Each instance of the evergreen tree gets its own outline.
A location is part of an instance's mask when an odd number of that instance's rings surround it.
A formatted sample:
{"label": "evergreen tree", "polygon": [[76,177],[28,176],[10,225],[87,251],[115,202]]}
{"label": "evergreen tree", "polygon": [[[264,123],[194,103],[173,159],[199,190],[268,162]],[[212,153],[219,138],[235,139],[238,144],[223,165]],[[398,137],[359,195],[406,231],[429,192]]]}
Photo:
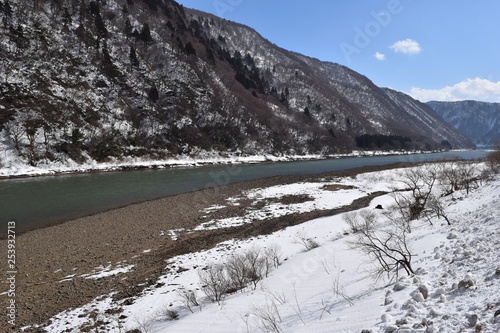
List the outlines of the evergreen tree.
{"label": "evergreen tree", "polygon": [[103,71],[108,77],[113,79],[119,76],[120,74],[119,70],[113,62],[110,56],[106,43],[103,44],[101,55],[101,64]]}
{"label": "evergreen tree", "polygon": [[159,97],[159,93],[157,87],[156,89],[156,85],[154,85],[149,89],[148,93],[148,97],[152,102],[156,103],[158,101]]}
{"label": "evergreen tree", "polygon": [[0,3],[1,7],[0,6],[0,11],[4,13],[5,22],[3,23],[7,24],[10,23],[12,18],[13,12],[12,8],[10,4],[9,0],[7,0],[3,3]]}
{"label": "evergreen tree", "polygon": [[196,55],[196,50],[193,46],[191,42],[189,42],[185,45],[184,49],[187,55]]}
{"label": "evergreen tree", "polygon": [[108,36],[108,32],[101,15],[100,10],[99,4],[95,1],[91,1],[89,5],[89,10],[93,17],[94,16],[96,31],[97,29],[97,35],[102,38],[106,38]]}
{"label": "evergreen tree", "polygon": [[153,38],[152,38],[149,26],[147,23],[144,23],[143,27],[139,36],[142,41],[146,44],[152,44],[153,42]]}
{"label": "evergreen tree", "polygon": [[139,61],[137,57],[135,48],[133,47],[131,47],[130,50],[129,57],[131,65],[131,66],[135,67],[139,67]]}
{"label": "evergreen tree", "polygon": [[130,19],[127,18],[125,22],[125,25],[124,32],[126,36],[131,36],[133,32],[133,28],[131,24]]}
{"label": "evergreen tree", "polygon": [[100,13],[98,13],[95,17],[95,23],[97,31],[98,36],[103,38],[107,38],[108,34],[108,32]]}
{"label": "evergreen tree", "polygon": [[68,26],[72,24],[72,18],[67,7],[64,7],[63,18],[63,24],[66,26]]}
{"label": "evergreen tree", "polygon": [[311,114],[309,109],[307,106],[304,110],[304,114],[309,118],[311,118]]}

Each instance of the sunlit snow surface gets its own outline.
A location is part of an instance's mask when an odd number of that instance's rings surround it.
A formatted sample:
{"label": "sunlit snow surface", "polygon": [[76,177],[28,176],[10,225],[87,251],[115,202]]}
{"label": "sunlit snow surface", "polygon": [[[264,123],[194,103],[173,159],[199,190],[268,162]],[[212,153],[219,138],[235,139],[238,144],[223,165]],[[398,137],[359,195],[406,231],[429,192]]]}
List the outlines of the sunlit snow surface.
{"label": "sunlit snow surface", "polygon": [[[337,194],[322,188],[326,185],[336,184],[333,182],[326,182],[324,183],[298,183],[286,185],[280,185],[248,192],[244,197],[236,198],[229,198],[228,200],[233,205],[238,205],[238,201],[242,199],[250,199],[254,200],[254,204],[264,201],[274,199],[275,202],[268,203],[263,208],[259,209],[250,206],[243,216],[221,219],[204,223],[193,230],[207,230],[237,226],[257,220],[263,220],[267,219],[295,213],[303,213],[315,210],[320,210],[336,208],[350,204],[355,199],[365,196],[367,194],[359,190],[340,190]],[[297,203],[287,204],[280,203],[280,199],[286,196],[303,196],[306,201]],[[208,209],[215,210],[223,208],[226,206],[215,206]]]}
{"label": "sunlit snow surface", "polygon": [[[461,191],[444,199],[445,209],[453,225],[448,226],[444,220],[434,219],[432,227],[428,221],[416,221],[410,236],[410,245],[415,256],[413,266],[418,274],[407,278],[402,271],[397,285],[403,290],[395,291],[394,285],[382,282],[375,283],[368,272],[370,265],[361,253],[349,248],[348,241],[353,239],[341,215],[317,219],[264,236],[225,242],[210,250],[178,256],[169,260],[168,265],[174,273],[163,276],[158,281],[162,287],[150,287],[130,305],[112,303],[111,297],[99,298],[82,308],[66,311],[52,318],[52,324],[47,328],[49,332],[61,332],[78,327],[89,320],[82,313],[96,310],[109,322],[106,332],[122,332],[136,328],[151,332],[265,332],[261,311],[272,313],[278,328],[283,332],[360,332],[364,329],[376,332],[393,332],[399,327],[399,332],[472,332],[479,328],[484,332],[498,332],[500,328],[500,316],[494,317],[495,311],[499,310],[500,280],[499,270],[500,239],[499,235],[500,215],[500,177],[467,195]],[[219,304],[209,302],[200,290],[198,271],[211,263],[223,262],[232,254],[251,249],[263,249],[269,247],[279,247],[282,254],[283,264],[272,271],[255,289],[249,288],[228,296]],[[383,191],[402,187],[396,170],[359,175],[356,179],[341,179],[337,183],[357,187],[351,190],[331,191],[329,199],[333,206],[352,201],[362,192]],[[312,196],[317,205],[323,202],[319,189],[327,183],[302,183],[293,185],[275,186],[245,193],[248,198],[269,198],[292,194],[306,194]],[[194,290],[201,305],[193,308],[193,313],[185,308],[178,293],[179,289]],[[321,245],[306,253],[303,246],[297,242],[298,235],[306,235]],[[372,209],[379,204],[386,208],[395,201],[389,194],[374,199],[368,209]],[[180,319],[170,321],[165,317],[166,309],[177,311]],[[428,299],[419,298],[415,290],[423,286],[429,290]],[[113,316],[103,314],[110,308],[123,308],[123,313]],[[458,283],[469,278],[474,284],[468,288],[458,288]],[[126,319],[118,320],[119,315],[126,315]]]}

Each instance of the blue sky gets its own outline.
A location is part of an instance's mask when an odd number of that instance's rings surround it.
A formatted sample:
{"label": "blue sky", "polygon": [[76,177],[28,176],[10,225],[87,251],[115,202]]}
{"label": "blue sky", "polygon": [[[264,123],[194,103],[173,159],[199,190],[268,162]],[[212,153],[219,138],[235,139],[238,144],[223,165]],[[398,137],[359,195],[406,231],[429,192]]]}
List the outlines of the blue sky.
{"label": "blue sky", "polygon": [[224,18],[250,26],[266,38],[281,47],[323,60],[345,65],[365,75],[379,86],[388,87],[408,93],[420,100],[454,100],[473,99],[500,103],[500,1],[492,0],[325,0],[177,0],[185,6],[212,13]]}

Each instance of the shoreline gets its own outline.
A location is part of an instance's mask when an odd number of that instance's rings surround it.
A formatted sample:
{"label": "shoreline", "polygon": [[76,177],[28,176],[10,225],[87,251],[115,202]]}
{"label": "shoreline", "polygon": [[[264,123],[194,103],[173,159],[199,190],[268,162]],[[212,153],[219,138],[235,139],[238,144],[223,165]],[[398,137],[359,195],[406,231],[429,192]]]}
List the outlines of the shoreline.
{"label": "shoreline", "polygon": [[281,156],[265,155],[224,157],[199,159],[194,158],[178,159],[154,160],[149,161],[140,159],[123,163],[119,161],[108,163],[107,162],[90,164],[82,164],[78,166],[73,166],[33,167],[21,166],[26,169],[25,172],[6,174],[5,170],[9,168],[0,169],[0,180],[19,179],[41,177],[83,174],[107,172],[116,172],[142,170],[151,170],[173,168],[180,168],[199,167],[221,165],[241,165],[250,164],[281,163],[303,161],[367,157],[386,156],[401,156],[417,154],[428,154],[459,151],[473,151],[476,149],[463,149],[459,150],[411,151],[354,151],[349,154],[321,155],[297,155]]}
{"label": "shoreline", "polygon": [[[100,169],[87,171],[33,176],[21,176],[13,178],[32,178],[48,176],[59,176],[94,173],[117,172],[121,172],[143,170],[148,170],[189,167],[198,168],[208,167],[216,165],[229,165],[261,164],[284,163],[292,163],[300,161],[318,161],[332,159],[357,158],[366,157],[389,156],[403,156],[415,154],[414,152],[409,153],[380,155],[371,155],[341,156],[331,157],[323,156],[323,158],[311,158],[299,160],[267,161],[260,162],[224,163],[211,163],[200,164],[196,166],[181,165],[164,167],[156,165],[142,166],[123,166],[122,169]],[[132,205],[158,200],[167,197],[175,196],[179,194],[173,194],[146,200],[142,200],[113,207],[98,211],[94,211],[90,213],[76,214],[69,218],[62,218],[55,220],[49,220],[48,222],[37,225],[30,225],[19,228],[18,234],[20,235],[32,231],[40,229],[49,228],[73,220],[87,217],[126,207]],[[405,162],[397,162],[386,165],[373,166],[383,168],[392,166],[394,164],[414,164],[423,162],[414,162],[409,161]],[[250,181],[276,177],[297,177],[297,175],[285,175],[283,176],[273,176],[255,179]],[[0,240],[6,239],[7,234],[0,231]],[[358,167],[351,169],[346,169],[347,172],[365,168],[363,167]],[[417,153],[416,154],[433,154],[442,152],[431,151],[433,152]],[[214,186],[217,187],[239,183],[240,181],[233,183],[223,184]],[[180,193],[180,194],[200,191],[198,189]],[[426,162],[436,162],[448,160],[446,158],[440,160]],[[315,173],[302,175],[305,176],[316,176]],[[464,150],[468,152],[473,150]],[[2,178],[0,177],[0,185]]]}
{"label": "shoreline", "polygon": [[[43,323],[56,314],[69,308],[81,306],[102,294],[114,291],[119,295],[118,299],[123,300],[129,295],[138,294],[147,285],[154,282],[156,277],[163,273],[169,258],[176,254],[192,252],[212,246],[227,239],[248,237],[253,234],[261,234],[278,230],[322,216],[339,213],[339,209],[294,214],[241,226],[211,230],[204,230],[180,235],[179,240],[173,240],[167,235],[161,235],[163,231],[183,228],[192,229],[207,219],[204,209],[224,203],[227,198],[233,197],[251,189],[308,181],[324,181],[325,177],[353,177],[357,174],[404,167],[409,163],[399,163],[382,166],[366,166],[360,168],[309,175],[276,176],[257,180],[245,181],[134,204],[16,235],[18,266],[17,284],[19,289],[16,296],[19,307],[19,326],[23,326]],[[126,274],[126,281],[122,276],[96,280],[80,277],[100,267],[120,264],[135,265],[133,271]],[[223,218],[244,213],[246,204],[230,212],[212,212],[210,218]],[[0,240],[0,246],[5,246],[8,240]],[[5,258],[0,258],[0,263],[4,264]],[[342,212],[350,207],[341,207]],[[367,196],[362,203],[369,201]],[[62,283],[70,277],[70,281]]]}
{"label": "shoreline", "polygon": [[[294,175],[274,176],[236,182],[204,189],[194,190],[178,194],[168,195],[163,197],[141,201],[135,202],[89,214],[86,214],[69,219],[62,219],[59,221],[54,221],[46,223],[42,225],[26,227],[15,232],[18,236],[35,231],[50,228],[76,220],[94,217],[94,216],[107,213],[116,210],[124,209],[131,206],[139,205],[162,200],[168,198],[174,198],[186,194],[194,194],[207,190],[213,190],[217,191],[217,189],[227,186],[233,185],[237,186],[241,184],[253,182],[273,182],[273,179],[286,178],[296,178],[294,179],[304,178],[319,177],[324,174],[339,173],[357,173],[371,172],[371,170],[367,171],[363,171],[373,168],[376,170],[384,170],[401,167],[410,164],[417,164],[422,162],[400,162],[384,165],[366,166],[343,170],[316,174]],[[8,236],[0,233],[0,241],[5,240]]]}

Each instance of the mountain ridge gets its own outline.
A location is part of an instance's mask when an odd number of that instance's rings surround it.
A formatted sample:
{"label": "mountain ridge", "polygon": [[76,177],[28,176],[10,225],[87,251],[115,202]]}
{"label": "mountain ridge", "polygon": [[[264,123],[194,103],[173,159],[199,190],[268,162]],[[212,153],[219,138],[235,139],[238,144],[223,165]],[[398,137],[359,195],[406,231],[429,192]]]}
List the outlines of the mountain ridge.
{"label": "mountain ridge", "polygon": [[426,103],[445,119],[449,123],[462,133],[470,138],[477,146],[490,147],[500,144],[500,103],[493,103],[469,100],[464,101],[450,102],[431,101]]}
{"label": "mountain ridge", "polygon": [[[446,141],[454,148],[472,148],[473,144],[438,118],[433,119],[433,126],[406,126],[404,120],[408,114],[409,96],[387,93],[364,76],[341,65],[325,62],[280,48],[249,27],[221,19],[213,15],[185,8],[174,1],[149,0],[120,2],[112,0],[104,2],[68,0],[61,2],[41,0],[34,3],[5,1],[0,8],[0,54],[2,58],[0,92],[0,135],[3,149],[20,161],[34,165],[72,160],[78,163],[89,161],[101,162],[131,156],[157,159],[182,155],[196,156],[208,152],[215,154],[258,155],[266,154],[281,155],[322,154],[346,152],[356,148],[356,138],[362,135],[404,136],[410,138],[405,149],[444,149]],[[402,148],[389,140],[385,148]],[[422,106],[416,106],[411,112],[422,113]],[[432,128],[446,129],[439,133]]]}

